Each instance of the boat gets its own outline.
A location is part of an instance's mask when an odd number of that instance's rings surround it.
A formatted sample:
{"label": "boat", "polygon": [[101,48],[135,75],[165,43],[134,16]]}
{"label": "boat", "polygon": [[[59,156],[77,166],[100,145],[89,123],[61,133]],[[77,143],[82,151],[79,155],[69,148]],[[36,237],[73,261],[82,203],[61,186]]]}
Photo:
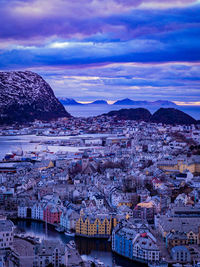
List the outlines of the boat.
{"label": "boat", "polygon": [[71,237],[75,236],[75,233],[74,233],[70,231],[66,230],[65,233],[66,236],[73,236]]}
{"label": "boat", "polygon": [[58,232],[64,232],[64,227],[60,226],[59,226],[54,229]]}

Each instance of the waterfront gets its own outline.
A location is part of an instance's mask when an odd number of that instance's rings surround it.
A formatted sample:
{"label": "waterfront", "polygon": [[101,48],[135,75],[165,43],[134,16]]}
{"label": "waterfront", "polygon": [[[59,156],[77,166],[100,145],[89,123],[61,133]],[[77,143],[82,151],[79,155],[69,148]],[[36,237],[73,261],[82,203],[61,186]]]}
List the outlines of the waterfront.
{"label": "waterfront", "polygon": [[[126,109],[135,108],[139,108],[139,107],[148,109],[151,113],[153,113],[158,110],[161,106],[153,106],[149,105],[147,106],[127,105],[82,105],[78,106],[68,105],[69,106],[65,106],[66,110],[73,116],[78,117],[84,117],[97,116],[110,111],[115,110],[123,109],[128,108]],[[186,113],[194,118],[198,120],[200,120],[200,106],[174,106],[173,108],[179,109],[180,110]],[[163,108],[168,108],[168,106],[163,106]]]}
{"label": "waterfront", "polygon": [[[11,153],[12,151],[16,151],[20,149],[24,152],[29,151],[39,151],[47,149],[53,152],[61,151],[76,152],[80,150],[78,149],[83,149],[86,147],[75,147],[69,146],[49,145],[40,145],[40,142],[50,140],[55,140],[53,141],[60,140],[66,140],[73,136],[46,136],[26,135],[17,135],[13,136],[0,136],[0,148],[1,146],[0,155],[0,159],[1,161],[4,157],[6,153]],[[81,135],[84,136],[96,136],[93,134],[89,135]],[[97,136],[102,136],[102,135],[103,134],[99,135]],[[109,135],[105,135],[103,136],[108,136]]]}
{"label": "waterfront", "polygon": [[[102,239],[92,239],[82,238],[76,237],[75,240],[79,252],[85,259],[96,258],[100,259],[104,263],[106,267],[122,266],[127,267],[141,267],[145,266],[143,263],[132,262],[112,253],[111,250],[111,243],[106,240]],[[64,244],[67,244],[70,240],[74,239],[73,237],[69,237],[64,235],[63,233],[59,233],[54,230],[53,226],[49,225],[47,227],[47,232],[46,234],[45,224],[42,222],[33,221],[25,220],[14,220],[15,225],[21,230],[24,230],[26,235],[36,237],[41,239],[52,239],[60,241]]]}

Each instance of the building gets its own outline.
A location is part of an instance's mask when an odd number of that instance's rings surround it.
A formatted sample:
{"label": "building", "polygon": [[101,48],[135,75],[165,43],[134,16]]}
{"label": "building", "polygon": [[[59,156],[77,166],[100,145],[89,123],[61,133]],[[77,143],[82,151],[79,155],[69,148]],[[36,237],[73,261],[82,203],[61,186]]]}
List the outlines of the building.
{"label": "building", "polygon": [[155,209],[153,201],[148,201],[150,202],[144,202],[138,203],[134,209],[133,214],[136,218],[145,219],[143,220],[153,221],[155,213]]}
{"label": "building", "polygon": [[104,197],[102,195],[98,194],[94,194],[91,199],[93,199],[98,207],[102,206],[104,203]]}
{"label": "building", "polygon": [[186,245],[188,244],[188,240],[187,235],[186,233],[177,231],[178,232],[170,232],[170,233],[166,235],[166,246],[167,248],[171,248],[177,246],[181,246]]}
{"label": "building", "polygon": [[174,172],[178,172],[182,173],[187,170],[189,170],[192,174],[195,173],[200,173],[200,156],[194,156],[190,158],[179,158],[172,160],[167,160],[158,162],[157,166],[166,173]]}
{"label": "building", "polygon": [[44,212],[43,205],[40,203],[36,203],[36,205],[35,203],[31,209],[31,218],[37,220],[43,220],[44,218]]}
{"label": "building", "polygon": [[189,251],[187,247],[183,246],[176,246],[171,249],[171,256],[174,261],[180,263],[186,263],[191,262],[191,256]]}
{"label": "building", "polygon": [[198,217],[170,217],[165,215],[161,215],[156,218],[155,216],[155,226],[158,230],[162,236],[164,241],[166,241],[167,235],[172,232],[174,232],[185,233],[187,237],[187,244],[195,244],[199,245],[200,243],[200,221]]}
{"label": "building", "polygon": [[53,224],[58,224],[60,223],[60,219],[62,212],[61,208],[59,206],[53,205],[50,204],[50,205],[47,204],[44,208],[43,218],[45,219],[42,219],[48,223]]}
{"label": "building", "polygon": [[117,224],[117,220],[116,218],[112,218],[112,216],[106,215],[87,215],[89,216],[84,216],[80,217],[76,223],[76,235],[88,237],[91,237],[107,238],[111,235],[113,227],[115,227]]}
{"label": "building", "polygon": [[42,243],[36,246],[35,251],[34,267],[46,267],[47,265],[51,263],[53,266],[54,267],[58,267],[66,264],[67,256],[67,251],[65,246],[59,242],[58,241],[50,240],[43,240]]}
{"label": "building", "polygon": [[69,230],[74,230],[75,232],[76,227],[76,223],[78,220],[80,216],[77,212],[71,209],[67,210],[67,211],[62,213],[60,219],[60,225],[66,229]]}
{"label": "building", "polygon": [[5,217],[1,217],[0,220],[0,249],[12,249],[13,247],[13,237],[14,225],[12,221],[8,220],[7,221]]}
{"label": "building", "polygon": [[143,223],[139,220],[131,219],[128,221],[118,225],[113,231],[112,236],[112,250],[118,254],[133,260],[144,262],[159,262],[160,258],[160,252],[157,246],[155,237],[151,234],[148,228],[148,225]]}

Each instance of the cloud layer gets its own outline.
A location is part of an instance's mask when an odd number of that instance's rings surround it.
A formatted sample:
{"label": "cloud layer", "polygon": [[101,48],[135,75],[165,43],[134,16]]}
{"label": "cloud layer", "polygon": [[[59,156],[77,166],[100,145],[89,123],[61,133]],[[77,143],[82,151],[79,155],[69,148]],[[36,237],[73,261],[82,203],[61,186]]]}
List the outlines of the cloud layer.
{"label": "cloud layer", "polygon": [[137,99],[143,98],[141,92],[145,94],[144,98],[160,98],[181,101],[187,96],[188,101],[197,101],[200,96],[199,80],[200,44],[200,1],[190,0],[169,0],[165,1],[151,0],[78,0],[74,1],[64,0],[0,0],[0,14],[1,18],[0,37],[0,70],[27,69],[34,70],[42,74],[51,84],[57,95],[73,97],[84,100],[100,98],[102,94],[108,99],[112,99],[128,96]]}

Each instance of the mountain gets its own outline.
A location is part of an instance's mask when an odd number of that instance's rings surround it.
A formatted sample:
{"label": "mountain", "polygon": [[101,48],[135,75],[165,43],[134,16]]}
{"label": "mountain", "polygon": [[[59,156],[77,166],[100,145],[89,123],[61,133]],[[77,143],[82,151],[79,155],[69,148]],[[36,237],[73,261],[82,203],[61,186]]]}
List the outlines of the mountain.
{"label": "mountain", "polygon": [[153,122],[167,124],[187,124],[185,125],[195,124],[196,122],[196,120],[187,114],[177,109],[173,108],[161,108],[158,110],[152,115],[151,120]]}
{"label": "mountain", "polygon": [[124,98],[126,99],[119,100],[113,103],[113,105],[135,105],[135,101],[132,100],[128,98]]}
{"label": "mountain", "polygon": [[59,101],[64,105],[84,105],[71,98],[58,98]]}
{"label": "mountain", "polygon": [[132,108],[128,109],[121,109],[117,111],[111,111],[108,113],[103,115],[111,116],[115,116],[119,119],[132,120],[136,120],[149,121],[152,115],[151,114],[147,109],[141,108],[137,108],[135,109]]}
{"label": "mountain", "polygon": [[135,101],[128,98],[127,98],[120,100],[116,101],[113,105],[150,105],[167,106],[176,106],[176,104],[170,101],[160,100],[149,102],[151,101]]}
{"label": "mountain", "polygon": [[158,101],[149,102],[150,105],[165,106],[175,106],[177,105],[173,102],[165,100],[156,100]]}
{"label": "mountain", "polygon": [[42,77],[35,73],[28,71],[15,71],[11,72],[0,72],[0,124],[8,124],[18,122],[20,123],[34,121],[35,119],[42,120],[48,120],[55,119],[61,117],[69,117],[71,116],[65,109],[55,96],[51,88],[48,83],[44,81]]}
{"label": "mountain", "polygon": [[107,105],[108,104],[107,101],[103,100],[97,100],[90,103],[91,104],[94,105],[92,104],[99,105]]}
{"label": "mountain", "polygon": [[102,114],[102,115],[107,116],[114,116],[118,119],[132,120],[141,121],[152,122],[157,123],[170,124],[174,125],[175,124],[185,125],[196,124],[197,122],[196,120],[187,114],[177,109],[173,108],[161,108],[158,110],[152,115],[151,114],[147,109],[143,108],[131,108],[129,109],[121,109],[117,111],[110,111],[110,112],[106,114]]}

